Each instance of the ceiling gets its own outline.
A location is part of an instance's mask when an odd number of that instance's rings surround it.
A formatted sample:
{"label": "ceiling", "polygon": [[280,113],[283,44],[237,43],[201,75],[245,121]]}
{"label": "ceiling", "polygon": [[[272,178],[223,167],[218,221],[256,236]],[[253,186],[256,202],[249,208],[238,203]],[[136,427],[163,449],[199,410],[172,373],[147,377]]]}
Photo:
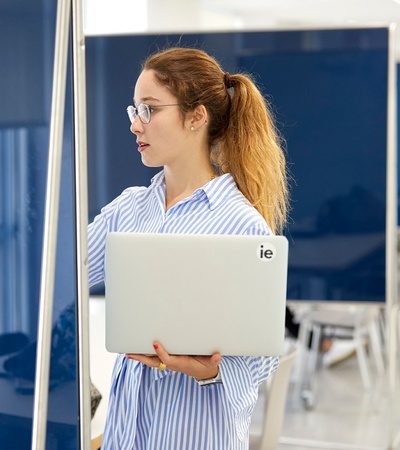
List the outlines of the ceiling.
{"label": "ceiling", "polygon": [[400,0],[202,0],[204,5],[210,8],[222,9],[226,12],[238,14],[248,21],[250,17],[252,21],[267,22],[276,26],[321,24],[321,23],[332,24],[356,22],[362,23],[400,21]]}
{"label": "ceiling", "polygon": [[400,60],[400,0],[200,0],[204,8],[228,15],[235,16],[244,28],[258,29],[262,28],[277,29],[307,28],[368,25],[386,25],[393,22],[398,25],[395,32],[396,40],[395,44],[397,60]]}

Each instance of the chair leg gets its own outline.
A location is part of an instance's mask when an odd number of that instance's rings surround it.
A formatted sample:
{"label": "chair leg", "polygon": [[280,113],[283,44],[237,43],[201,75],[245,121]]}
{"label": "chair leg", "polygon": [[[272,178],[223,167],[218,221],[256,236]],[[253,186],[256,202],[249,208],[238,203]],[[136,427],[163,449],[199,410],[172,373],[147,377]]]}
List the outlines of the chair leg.
{"label": "chair leg", "polygon": [[294,398],[300,401],[302,392],[308,372],[307,368],[308,352],[308,344],[310,337],[311,330],[310,329],[310,325],[307,319],[304,319],[301,323],[299,331],[298,339],[299,349],[299,355],[295,366],[294,391]]}
{"label": "chair leg", "polygon": [[354,337],[356,344],[356,348],[358,363],[363,384],[363,385],[366,390],[370,390],[372,386],[371,378],[369,369],[368,365],[367,356],[365,348],[363,341],[363,334],[357,326],[354,333]]}
{"label": "chair leg", "polygon": [[[300,327],[299,340],[301,348],[300,351],[300,357],[298,360],[296,377],[295,382],[294,396],[296,399],[301,401],[303,407],[308,410],[315,408],[316,396],[313,387],[313,377],[315,373],[317,360],[318,356],[321,327],[307,320],[304,319]],[[309,344],[311,337],[312,332],[311,348],[309,348]]]}
{"label": "chair leg", "polygon": [[[311,349],[310,347],[308,366],[306,370],[306,381],[303,385],[301,396],[303,403],[303,405],[306,410],[311,410],[315,408],[316,402],[316,392],[314,378],[317,368],[317,362],[319,354],[321,334],[322,334],[322,326],[318,324],[314,323],[312,326],[312,332]],[[308,338],[310,340],[311,333],[311,329]]]}
{"label": "chair leg", "polygon": [[377,321],[373,321],[368,327],[369,338],[371,346],[371,349],[375,363],[378,375],[381,377],[385,375],[385,366],[384,362],[382,345],[379,334],[379,328],[378,330],[379,325]]}
{"label": "chair leg", "polygon": [[322,329],[321,325],[317,324],[313,324],[312,331],[313,335],[312,333],[311,351],[308,371],[310,380],[314,375],[317,368],[317,363],[320,347],[320,343],[321,339]]}

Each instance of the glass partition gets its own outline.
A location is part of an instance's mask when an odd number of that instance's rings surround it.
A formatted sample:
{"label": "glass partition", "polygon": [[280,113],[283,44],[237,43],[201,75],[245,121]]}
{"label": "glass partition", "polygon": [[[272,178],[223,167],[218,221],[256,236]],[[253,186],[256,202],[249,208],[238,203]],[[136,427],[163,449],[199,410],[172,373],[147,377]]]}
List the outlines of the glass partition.
{"label": "glass partition", "polygon": [[292,212],[286,232],[290,242],[288,289],[288,299],[295,300],[365,302],[386,302],[386,243],[388,116],[389,29],[385,28],[368,27],[360,28],[288,31],[206,32],[202,33],[87,37],[88,114],[91,119],[88,124],[89,184],[89,209],[91,217],[129,185],[146,185],[157,170],[144,167],[141,162],[126,114],[126,106],[131,103],[134,83],[139,73],[141,60],[159,48],[176,45],[201,47],[212,53],[229,73],[242,70],[252,74],[272,105],[279,127],[285,139],[291,177]]}
{"label": "glass partition", "polygon": [[[50,123],[50,112],[55,33],[56,2],[23,0],[16,2],[2,2],[0,9],[0,96],[2,100],[0,115],[0,372],[0,447],[5,450],[25,450],[31,448],[32,419],[34,390],[43,231]],[[50,369],[49,400],[46,449],[78,449],[77,400],[75,317],[74,183],[73,174],[71,106],[71,90],[68,82],[64,133],[60,207]]]}

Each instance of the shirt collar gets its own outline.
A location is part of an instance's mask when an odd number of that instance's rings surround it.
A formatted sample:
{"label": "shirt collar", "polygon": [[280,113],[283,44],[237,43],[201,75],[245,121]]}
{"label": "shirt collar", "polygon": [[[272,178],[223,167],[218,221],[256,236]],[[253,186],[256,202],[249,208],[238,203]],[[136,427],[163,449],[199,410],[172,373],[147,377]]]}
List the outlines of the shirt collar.
{"label": "shirt collar", "polygon": [[151,182],[151,188],[154,188],[152,189],[165,185],[165,182],[164,171],[162,170],[152,177]]}
{"label": "shirt collar", "polygon": [[227,173],[212,180],[201,188],[207,197],[209,202],[210,208],[212,210],[216,209],[220,204],[224,202],[226,197],[230,195],[232,191],[237,189],[236,184],[231,174]]}
{"label": "shirt collar", "polygon": [[[232,191],[237,189],[236,184],[231,174],[227,173],[220,176],[212,180],[202,187],[195,190],[193,195],[201,191],[205,194],[208,200],[210,206],[210,210],[213,210],[218,207],[218,206]],[[151,180],[151,188],[154,189],[161,187],[164,189],[165,183],[164,171],[162,170],[154,176]]]}

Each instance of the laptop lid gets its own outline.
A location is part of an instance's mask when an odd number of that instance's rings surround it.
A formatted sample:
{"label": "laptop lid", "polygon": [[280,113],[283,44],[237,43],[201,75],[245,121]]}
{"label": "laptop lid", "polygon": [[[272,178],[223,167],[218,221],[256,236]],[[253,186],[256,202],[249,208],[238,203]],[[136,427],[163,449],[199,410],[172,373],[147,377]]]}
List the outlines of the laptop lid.
{"label": "laptop lid", "polygon": [[267,355],[271,356],[283,354],[288,254],[288,242],[284,236],[251,236],[172,234],[157,234],[114,232],[107,235],[105,269],[106,332],[106,347],[109,352],[154,354],[153,343],[156,339],[172,354],[208,355],[217,351],[224,355]]}

